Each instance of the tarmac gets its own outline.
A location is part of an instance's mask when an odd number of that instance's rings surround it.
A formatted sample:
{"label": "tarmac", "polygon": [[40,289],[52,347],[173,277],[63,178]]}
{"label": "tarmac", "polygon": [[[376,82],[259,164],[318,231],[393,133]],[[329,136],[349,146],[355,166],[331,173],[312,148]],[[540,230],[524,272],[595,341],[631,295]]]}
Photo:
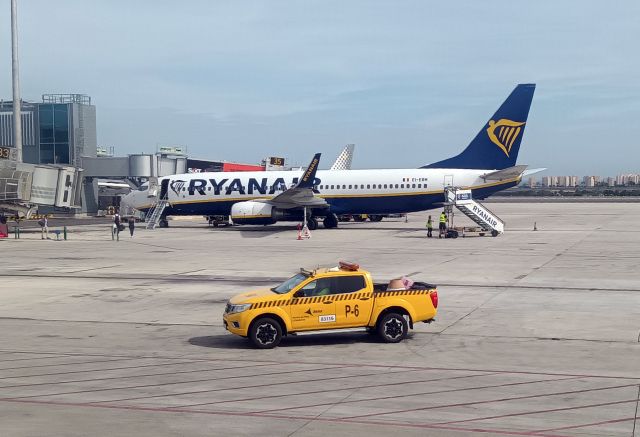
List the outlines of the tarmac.
{"label": "tarmac", "polygon": [[[89,435],[184,436],[253,435],[270,436],[385,435],[430,436],[640,436],[639,402],[640,396],[640,203],[493,203],[489,207],[506,221],[506,233],[497,237],[426,238],[425,223],[428,212],[376,223],[341,223],[339,229],[314,231],[310,240],[297,241],[295,226],[208,228],[203,218],[171,221],[170,229],[145,230],[139,224],[132,239],[127,230],[112,242],[109,224],[69,225],[68,241],[42,240],[39,231],[0,241],[0,419],[2,436],[85,436]],[[235,293],[272,285],[296,272],[300,266],[335,265],[339,259],[358,262],[381,281],[404,275],[439,285],[439,312],[435,323],[417,325],[408,339],[398,344],[385,344],[361,331],[290,336],[276,350],[254,350],[245,339],[228,334],[221,325],[225,301]],[[455,216],[455,225],[470,224],[461,214]]]}

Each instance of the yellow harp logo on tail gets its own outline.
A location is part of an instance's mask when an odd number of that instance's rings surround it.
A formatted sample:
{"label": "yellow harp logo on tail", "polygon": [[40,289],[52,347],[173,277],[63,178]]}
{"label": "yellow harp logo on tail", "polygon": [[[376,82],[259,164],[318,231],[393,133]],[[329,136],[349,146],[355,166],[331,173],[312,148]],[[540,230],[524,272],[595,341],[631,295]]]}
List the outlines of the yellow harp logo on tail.
{"label": "yellow harp logo on tail", "polygon": [[501,119],[497,121],[491,120],[489,121],[487,130],[486,130],[490,140],[500,148],[506,155],[508,157],[512,146],[520,133],[525,122],[517,122],[506,119]]}

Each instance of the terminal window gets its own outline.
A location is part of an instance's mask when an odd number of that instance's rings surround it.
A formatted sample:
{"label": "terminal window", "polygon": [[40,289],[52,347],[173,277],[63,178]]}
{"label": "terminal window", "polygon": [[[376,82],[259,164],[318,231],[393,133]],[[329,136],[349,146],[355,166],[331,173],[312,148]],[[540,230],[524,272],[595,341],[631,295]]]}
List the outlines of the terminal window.
{"label": "terminal window", "polygon": [[69,129],[69,121],[68,106],[65,104],[43,104],[39,106],[40,149],[40,163],[47,164],[70,164]]}

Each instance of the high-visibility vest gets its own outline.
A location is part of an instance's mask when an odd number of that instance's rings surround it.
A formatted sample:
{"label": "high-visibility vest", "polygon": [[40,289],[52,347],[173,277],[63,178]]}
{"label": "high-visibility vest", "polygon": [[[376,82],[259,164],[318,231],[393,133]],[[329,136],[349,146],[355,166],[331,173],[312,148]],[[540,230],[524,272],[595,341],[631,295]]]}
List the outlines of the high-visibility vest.
{"label": "high-visibility vest", "polygon": [[443,212],[440,216],[439,222],[442,223],[446,223],[446,221],[447,219],[445,214]]}
{"label": "high-visibility vest", "polygon": [[430,219],[428,219],[426,225],[427,228],[432,228],[432,220]]}

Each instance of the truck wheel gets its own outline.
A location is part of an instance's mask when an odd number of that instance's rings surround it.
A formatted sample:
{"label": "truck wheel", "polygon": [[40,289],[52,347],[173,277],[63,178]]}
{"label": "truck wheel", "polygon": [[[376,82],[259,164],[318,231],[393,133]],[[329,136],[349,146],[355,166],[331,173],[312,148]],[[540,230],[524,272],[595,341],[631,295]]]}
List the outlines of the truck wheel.
{"label": "truck wheel", "polygon": [[369,215],[369,218],[371,222],[378,222],[382,221],[383,217],[382,215]]}
{"label": "truck wheel", "polygon": [[395,343],[399,342],[406,337],[408,330],[408,324],[405,318],[399,313],[393,312],[386,314],[379,320],[377,329],[380,336],[385,342],[391,343]]}
{"label": "truck wheel", "polygon": [[497,235],[499,234],[497,230],[492,230],[491,234],[492,236],[493,237],[499,236]]}
{"label": "truck wheel", "polygon": [[252,342],[257,348],[264,349],[270,349],[276,347],[280,343],[282,336],[282,328],[279,322],[269,317],[263,317],[253,322],[250,328],[249,337]]}

